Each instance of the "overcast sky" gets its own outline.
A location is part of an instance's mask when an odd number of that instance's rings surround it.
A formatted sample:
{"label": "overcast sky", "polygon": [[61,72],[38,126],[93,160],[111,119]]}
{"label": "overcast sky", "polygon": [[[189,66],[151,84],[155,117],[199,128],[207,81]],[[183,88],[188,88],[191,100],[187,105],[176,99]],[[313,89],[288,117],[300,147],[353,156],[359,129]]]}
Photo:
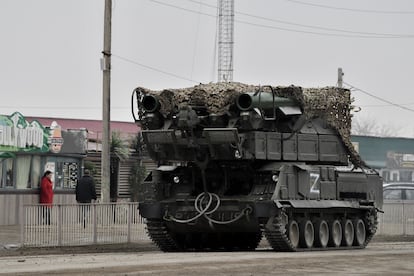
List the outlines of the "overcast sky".
{"label": "overcast sky", "polygon": [[[253,0],[235,0],[234,59],[233,81],[259,85],[296,85],[304,87],[334,86],[337,82],[337,67],[343,67],[345,83],[359,89],[352,92],[355,102],[362,110],[354,116],[361,120],[375,120],[380,124],[395,128],[400,136],[414,137],[414,92],[412,87],[414,69],[414,1],[410,0]],[[1,93],[0,114],[10,114],[17,110],[25,116],[60,117],[84,119],[102,119],[102,74],[100,60],[103,47],[103,26],[104,0],[0,0],[0,89]],[[190,87],[198,83],[217,81],[216,29],[217,0],[113,0],[112,49],[111,121],[132,121],[131,108],[131,92],[138,86],[154,89]]]}

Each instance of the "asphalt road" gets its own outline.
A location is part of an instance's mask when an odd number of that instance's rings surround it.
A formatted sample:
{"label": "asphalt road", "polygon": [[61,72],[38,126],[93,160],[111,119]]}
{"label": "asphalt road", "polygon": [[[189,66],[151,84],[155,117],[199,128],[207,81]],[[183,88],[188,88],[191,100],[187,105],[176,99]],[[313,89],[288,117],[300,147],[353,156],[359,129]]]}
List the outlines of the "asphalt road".
{"label": "asphalt road", "polygon": [[281,253],[263,249],[252,252],[225,252],[203,253],[196,252],[186,253],[163,253],[158,251],[102,253],[77,253],[12,256],[3,256],[0,260],[0,275],[170,275],[262,275],[279,274],[284,275],[307,274],[318,275],[322,274],[333,275],[414,275],[414,242],[385,242],[383,243],[372,243],[366,249],[358,250],[345,250],[310,252],[292,253]]}

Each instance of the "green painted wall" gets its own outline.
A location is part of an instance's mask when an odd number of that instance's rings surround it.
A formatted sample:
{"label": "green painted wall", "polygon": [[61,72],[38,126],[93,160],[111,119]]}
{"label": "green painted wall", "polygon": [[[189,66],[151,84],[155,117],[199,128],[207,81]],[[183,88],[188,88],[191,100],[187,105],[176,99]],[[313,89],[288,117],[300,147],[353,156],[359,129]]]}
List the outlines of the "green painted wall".
{"label": "green painted wall", "polygon": [[360,136],[354,135],[350,137],[353,143],[357,142],[358,146],[359,152],[363,160],[370,166],[374,168],[383,168],[386,166],[387,154],[388,151],[392,151],[400,153],[409,153],[414,154],[414,139],[408,138],[382,137],[364,136]]}

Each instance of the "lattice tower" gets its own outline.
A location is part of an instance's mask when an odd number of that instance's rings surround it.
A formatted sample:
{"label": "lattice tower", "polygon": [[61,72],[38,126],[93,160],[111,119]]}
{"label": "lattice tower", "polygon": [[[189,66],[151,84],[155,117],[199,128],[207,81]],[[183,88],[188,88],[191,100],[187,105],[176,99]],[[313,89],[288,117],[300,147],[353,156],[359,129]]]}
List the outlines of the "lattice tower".
{"label": "lattice tower", "polygon": [[233,56],[234,38],[233,34],[234,28],[234,0],[219,0],[219,23],[218,56],[218,82],[229,82],[233,80]]}

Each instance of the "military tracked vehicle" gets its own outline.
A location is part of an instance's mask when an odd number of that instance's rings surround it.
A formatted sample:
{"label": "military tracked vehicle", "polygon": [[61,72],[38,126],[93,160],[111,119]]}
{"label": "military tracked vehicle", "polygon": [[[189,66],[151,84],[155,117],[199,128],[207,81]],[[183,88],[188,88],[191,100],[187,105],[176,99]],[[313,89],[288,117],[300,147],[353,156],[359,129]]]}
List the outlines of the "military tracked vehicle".
{"label": "military tracked vehicle", "polygon": [[264,235],[274,251],[297,251],[364,248],[376,232],[377,224],[377,213],[382,207],[382,181],[378,174],[366,166],[352,146],[350,139],[351,107],[350,90],[333,87],[306,89],[295,86],[284,87],[256,86],[230,82],[224,83],[201,84],[190,88],[154,91],[139,87],[133,92],[133,108],[134,120],[142,127],[142,137],[150,156],[157,163],[157,168],[150,172],[139,188],[139,212],[146,219],[148,235],[162,251],[255,250]]}

